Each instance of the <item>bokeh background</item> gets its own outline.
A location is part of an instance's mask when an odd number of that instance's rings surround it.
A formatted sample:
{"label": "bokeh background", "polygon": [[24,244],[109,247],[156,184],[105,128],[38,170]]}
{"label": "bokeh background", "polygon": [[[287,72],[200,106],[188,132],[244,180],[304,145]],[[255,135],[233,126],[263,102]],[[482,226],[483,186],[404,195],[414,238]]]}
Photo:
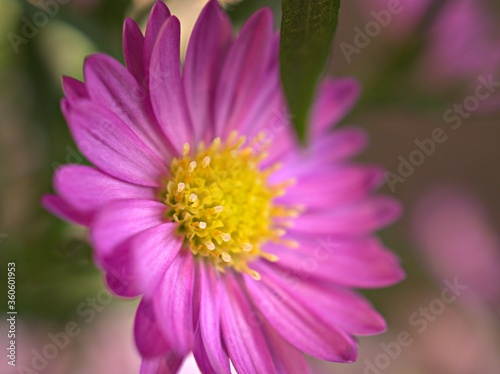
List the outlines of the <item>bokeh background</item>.
{"label": "bokeh background", "polygon": [[[357,77],[363,87],[363,96],[344,124],[355,124],[367,128],[372,140],[361,161],[385,165],[389,173],[382,191],[400,199],[406,208],[402,220],[380,234],[388,245],[400,255],[408,278],[396,287],[364,293],[387,318],[390,331],[377,337],[360,338],[359,359],[356,364],[328,364],[310,360],[314,373],[415,374],[495,374],[500,372],[500,200],[500,3],[494,0],[343,0],[339,27],[325,75]],[[84,56],[97,51],[109,53],[121,61],[121,28],[125,15],[143,21],[152,1],[144,0],[0,0],[0,239],[2,295],[7,295],[7,262],[16,262],[17,368],[8,367],[4,354],[0,364],[0,373],[21,373],[19,364],[40,373],[111,374],[138,373],[139,358],[134,349],[132,334],[133,314],[137,301],[112,299],[104,287],[100,273],[93,264],[85,230],[61,221],[40,208],[40,196],[51,191],[51,176],[60,163],[86,163],[72,141],[59,109],[61,74],[81,78]],[[280,0],[245,0],[223,2],[236,30],[251,13],[263,5],[272,7],[279,26]],[[184,45],[205,0],[171,0],[166,3],[182,21]],[[56,353],[46,349],[70,326],[75,334],[67,341],[61,338]],[[7,345],[7,325],[2,316],[1,330],[2,351]],[[7,297],[2,296],[0,307],[3,316],[7,310]],[[184,369],[185,373],[197,373],[190,362]]]}

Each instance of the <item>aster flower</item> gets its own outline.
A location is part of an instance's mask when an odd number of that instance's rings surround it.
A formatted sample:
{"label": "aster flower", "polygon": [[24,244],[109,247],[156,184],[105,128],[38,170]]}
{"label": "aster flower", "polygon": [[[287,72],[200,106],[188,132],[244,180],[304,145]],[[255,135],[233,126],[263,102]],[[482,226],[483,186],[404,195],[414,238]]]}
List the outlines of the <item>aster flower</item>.
{"label": "aster flower", "polygon": [[398,216],[399,205],[391,199],[371,193],[384,180],[381,168],[357,165],[348,160],[366,145],[365,133],[357,129],[327,130],[344,116],[358,97],[358,85],[351,79],[327,80],[321,84],[311,116],[310,147],[306,150],[299,148],[287,116],[278,73],[278,36],[274,33],[272,14],[267,8],[256,13],[243,27],[238,37],[233,40],[230,22],[215,0],[209,2],[201,13],[190,40],[184,65],[179,60],[180,24],[161,1],[156,3],[151,11],[144,37],[134,21],[126,19],[123,39],[126,68],[108,56],[97,54],[86,59],[84,70],[85,83],[65,77],[62,109],[78,147],[95,166],[68,165],[57,170],[54,183],[57,194],[43,198],[47,209],[68,220],[88,226],[98,265],[105,271],[107,284],[116,294],[125,297],[142,296],[135,322],[135,342],[143,358],[142,373],[165,373],[177,371],[184,357],[192,351],[203,373],[229,373],[231,363],[239,373],[308,373],[304,353],[329,361],[348,362],[357,359],[354,335],[377,334],[386,328],[383,318],[352,288],[387,286],[403,278],[397,259],[372,234]]}
{"label": "aster flower", "polygon": [[428,190],[419,201],[414,217],[413,232],[419,252],[432,276],[440,283],[444,279],[452,279],[457,278],[473,292],[472,302],[478,304],[478,298],[494,303],[498,303],[500,296],[500,275],[498,271],[500,264],[500,257],[499,252],[500,240],[495,229],[489,220],[487,209],[480,200],[473,195],[456,188],[447,186],[439,186]]}

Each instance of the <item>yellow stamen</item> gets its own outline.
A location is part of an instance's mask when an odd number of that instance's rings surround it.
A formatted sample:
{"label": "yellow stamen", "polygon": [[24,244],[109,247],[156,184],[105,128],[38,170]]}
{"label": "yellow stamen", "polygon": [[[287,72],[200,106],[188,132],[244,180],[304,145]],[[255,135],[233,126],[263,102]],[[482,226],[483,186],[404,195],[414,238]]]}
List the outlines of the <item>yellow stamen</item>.
{"label": "yellow stamen", "polygon": [[208,147],[200,143],[195,152],[191,154],[191,146],[186,143],[183,148],[183,156],[173,160],[170,166],[171,178],[166,185],[165,196],[165,203],[168,207],[168,217],[178,224],[178,233],[184,237],[184,244],[193,254],[213,263],[214,267],[223,272],[229,269],[249,274],[256,280],[260,279],[260,274],[251,268],[251,262],[260,257],[273,262],[278,261],[278,257],[263,251],[262,247],[267,241],[293,246],[294,242],[281,238],[286,233],[285,229],[291,219],[301,212],[295,207],[277,204],[274,200],[284,194],[293,181],[287,181],[272,186],[268,181],[269,176],[281,166],[277,163],[262,170],[258,165],[267,155],[265,148],[259,151],[251,147],[254,142],[247,143],[245,138],[232,133],[224,143],[217,137]]}

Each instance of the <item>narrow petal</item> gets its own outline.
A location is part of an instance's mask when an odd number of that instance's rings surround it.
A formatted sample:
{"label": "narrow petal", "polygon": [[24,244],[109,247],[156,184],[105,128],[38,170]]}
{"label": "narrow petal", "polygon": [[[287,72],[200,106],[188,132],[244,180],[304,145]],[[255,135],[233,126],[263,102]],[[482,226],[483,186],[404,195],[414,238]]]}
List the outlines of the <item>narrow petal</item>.
{"label": "narrow petal", "polygon": [[211,267],[206,267],[202,262],[198,262],[199,286],[201,292],[200,309],[200,320],[195,338],[194,355],[201,370],[205,373],[230,373],[229,359],[222,345],[221,336],[221,312],[222,288],[215,272]]}
{"label": "narrow petal", "polygon": [[173,374],[177,373],[181,366],[185,358],[177,354],[172,351],[168,352],[168,353],[158,357],[151,358],[147,358],[143,359],[140,370],[140,374]]}
{"label": "narrow petal", "polygon": [[151,11],[149,16],[145,33],[144,44],[143,58],[144,60],[145,76],[148,81],[149,78],[149,71],[151,58],[155,44],[159,36],[161,28],[170,16],[170,12],[168,8],[163,1],[156,1]]}
{"label": "narrow petal", "polygon": [[[293,300],[302,305],[313,315],[322,315],[322,319],[327,323],[327,325],[351,335],[369,335],[383,332],[386,328],[386,324],[384,320],[367,301],[357,294],[339,286],[327,285],[309,278],[299,278],[285,271],[278,269],[274,265],[272,271],[269,265],[264,265],[265,273],[267,277],[264,281],[268,286],[282,288]],[[323,312],[328,310],[328,314]]]}
{"label": "narrow petal", "polygon": [[383,169],[375,166],[371,167],[353,166],[349,166],[351,165],[330,170],[319,170],[304,177],[299,177],[296,183],[287,189],[286,194],[280,201],[291,204],[300,204],[306,206],[309,210],[313,209],[318,210],[331,210],[331,206],[337,206],[358,201],[365,198],[378,186],[384,181],[384,173]]}
{"label": "narrow petal", "polygon": [[141,355],[145,357],[155,357],[163,355],[169,351],[170,347],[164,339],[157,325],[158,322],[155,318],[151,301],[143,299],[139,305],[136,314],[134,328],[134,333],[136,345]]}
{"label": "narrow petal", "polygon": [[324,234],[351,236],[363,236],[381,228],[391,223],[399,217],[401,213],[401,205],[393,199],[381,196],[369,198],[358,203],[345,205],[329,212],[308,212],[304,213],[294,220],[293,225],[290,231],[295,233]]}
{"label": "narrow petal", "polygon": [[141,200],[121,200],[108,204],[96,217],[92,225],[91,236],[98,258],[103,259],[112,255],[115,248],[126,240],[138,233],[154,226],[160,225],[164,223],[163,217],[166,209],[164,204],[155,201]]}
{"label": "narrow petal", "polygon": [[120,199],[148,199],[152,200],[155,198],[153,189],[128,183],[112,177],[92,167],[81,165],[65,165],[58,169],[55,174],[54,181],[55,189],[63,199],[71,204],[74,208],[83,213],[90,214],[101,208],[106,204],[112,201]]}
{"label": "narrow petal", "polygon": [[202,11],[196,23],[190,38],[185,60],[183,81],[186,94],[186,102],[191,114],[196,138],[208,142],[213,135],[213,125],[214,94],[223,59],[232,39],[232,28],[229,20],[216,0],[210,0]]}
{"label": "narrow petal", "polygon": [[228,273],[225,278],[227,290],[225,290],[223,298],[222,307],[224,314],[222,320],[222,328],[224,340],[232,362],[237,372],[241,374],[245,374],[264,373],[269,374],[276,373],[276,371],[269,349],[260,325],[259,318],[263,318],[253,308],[246,296],[240,288],[242,286]]}
{"label": "narrow petal", "polygon": [[119,179],[133,183],[148,186],[157,186],[159,182],[168,172],[162,160],[141,141],[130,128],[110,112],[100,106],[88,101],[80,101],[73,104],[63,101],[63,110],[68,122],[73,136],[80,150],[90,161],[104,171]]}
{"label": "narrow petal", "polygon": [[276,276],[264,266],[254,263],[253,267],[261,274],[262,280],[258,282],[249,276],[245,276],[245,283],[253,300],[260,311],[281,336],[300,350],[314,357],[325,360],[339,362],[351,362],[355,360],[357,355],[356,345],[349,335],[331,324],[325,317],[325,310],[319,312],[309,307],[312,300],[304,305],[290,293],[289,286],[285,282],[293,282],[294,278]]}
{"label": "narrow petal", "polygon": [[267,70],[273,59],[272,49],[274,45],[273,18],[270,9],[262,9],[250,18],[245,24],[230,50],[223,66],[224,73],[220,78],[217,88],[216,97],[216,136],[225,136],[232,130],[238,130],[248,109],[260,95],[261,86],[268,79],[272,79],[274,75]]}
{"label": "narrow petal", "polygon": [[125,61],[127,69],[137,81],[140,86],[146,87],[143,53],[144,47],[144,37],[136,22],[130,18],[126,18],[124,23],[123,32],[123,49]]}
{"label": "narrow petal", "polygon": [[105,280],[107,285],[113,293],[119,296],[127,298],[134,298],[142,295],[143,291],[140,286],[135,268],[134,259],[130,252],[128,244],[124,243],[115,250],[113,256],[106,259],[105,268]]}
{"label": "narrow petal", "polygon": [[273,359],[278,373],[283,374],[306,374],[311,373],[303,353],[289,343],[279,335],[269,323],[269,322],[263,319],[262,325],[267,341],[271,349]]}
{"label": "narrow petal", "polygon": [[88,98],[88,94],[87,89],[84,83],[76,79],[67,76],[63,76],[62,81],[63,86],[63,90],[67,98],[71,99]]}
{"label": "narrow petal", "polygon": [[[272,181],[279,181],[291,178],[308,178],[311,173],[317,173],[333,166],[337,166],[339,162],[343,161],[356,155],[366,147],[368,140],[366,133],[363,129],[352,127],[336,130],[313,141],[308,149],[297,151],[297,147],[293,147],[294,154],[290,157],[282,161],[284,166],[272,175]],[[278,137],[277,142],[281,140]]]}
{"label": "narrow petal", "polygon": [[360,87],[357,81],[351,78],[344,78],[340,79],[330,79],[323,82],[318,91],[314,106],[312,107],[311,120],[313,138],[317,137],[324,133],[329,127],[338,123],[351,109],[358,99],[360,94]]}
{"label": "narrow petal", "polygon": [[404,279],[404,273],[401,269],[398,258],[390,251],[386,249],[376,240],[372,238],[348,239],[333,239],[328,236],[319,237],[315,236],[310,238],[289,237],[289,239],[296,240],[299,244],[299,248],[292,250],[282,246],[271,244],[266,245],[265,250],[278,256],[279,260],[275,265],[302,279],[312,279],[322,282],[332,283],[348,287],[365,288],[375,288],[388,286],[396,283]]}
{"label": "narrow petal", "polygon": [[182,153],[182,148],[185,142],[192,143],[192,126],[188,114],[181,77],[180,57],[180,25],[179,20],[173,16],[166,21],[161,30],[159,36],[152,53],[150,69],[150,92],[153,109],[163,131],[178,153]]}
{"label": "narrow petal", "polygon": [[[144,294],[151,295],[155,292],[159,284],[162,280],[167,270],[171,265],[177,256],[182,245],[182,238],[178,237],[176,232],[177,224],[172,222],[169,222],[148,228],[134,236],[130,241],[131,253],[137,279]],[[170,291],[172,289],[166,288]]]}
{"label": "narrow petal", "polygon": [[132,130],[139,138],[143,142],[161,158],[164,159],[169,155],[163,134],[152,112],[147,92],[119,62],[105,54],[96,54],[87,58],[84,69],[85,79],[91,99],[109,110]]}
{"label": "narrow petal", "polygon": [[[164,276],[159,287],[154,296],[154,308],[159,324],[160,329],[173,349],[180,354],[187,355],[193,348],[194,325],[193,312],[194,282],[195,272],[193,256],[190,250],[185,250],[174,258]],[[153,254],[150,260],[154,260]],[[143,248],[146,252],[149,249]]]}
{"label": "narrow petal", "polygon": [[58,195],[43,195],[41,202],[43,207],[52,213],[61,218],[65,220],[73,222],[84,226],[88,226],[91,220],[91,216],[76,209],[72,206],[66,201]]}

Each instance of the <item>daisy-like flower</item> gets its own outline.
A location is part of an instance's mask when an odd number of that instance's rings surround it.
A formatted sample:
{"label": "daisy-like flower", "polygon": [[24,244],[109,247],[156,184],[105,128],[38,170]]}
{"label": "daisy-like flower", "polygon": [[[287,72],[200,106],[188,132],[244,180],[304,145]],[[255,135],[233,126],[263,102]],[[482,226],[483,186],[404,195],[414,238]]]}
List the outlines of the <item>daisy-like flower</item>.
{"label": "daisy-like flower", "polygon": [[228,373],[232,364],[239,373],[308,373],[303,353],[325,360],[343,362],[355,361],[357,352],[354,336],[379,333],[386,328],[383,318],[352,288],[390,286],[404,277],[397,259],[372,234],[395,219],[400,208],[393,200],[371,193],[383,180],[381,168],[350,163],[349,159],[366,145],[365,133],[357,129],[341,129],[329,132],[329,126],[338,122],[356,101],[359,87],[351,79],[327,80],[321,85],[311,115],[310,148],[299,148],[287,115],[278,72],[278,42],[270,10],[259,11],[245,24],[237,38],[233,40],[230,22],[215,0],[210,1],[203,10],[194,29],[183,66],[179,57],[180,24],[161,1],[152,8],[144,37],[134,21],[126,19],[123,39],[126,68],[110,57],[99,54],[87,58],[84,69],[85,83],[65,77],[62,108],[77,146],[95,166],[68,165],[57,170],[54,183],[57,194],[43,198],[46,208],[66,219],[89,227],[97,264],[106,272],[107,284],[118,296],[142,298],[135,321],[135,341],[143,359],[142,373],[174,373],[191,350],[203,373]]}

